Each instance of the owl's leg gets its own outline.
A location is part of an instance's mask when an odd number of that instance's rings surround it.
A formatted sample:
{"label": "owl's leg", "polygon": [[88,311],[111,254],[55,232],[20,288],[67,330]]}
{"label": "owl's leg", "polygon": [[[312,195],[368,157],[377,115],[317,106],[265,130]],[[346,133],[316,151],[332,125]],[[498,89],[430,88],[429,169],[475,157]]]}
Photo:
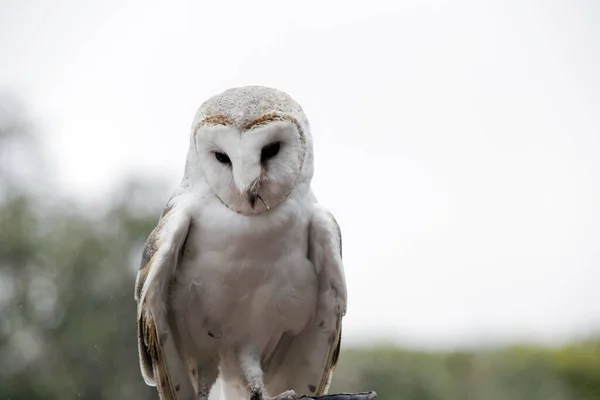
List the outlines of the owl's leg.
{"label": "owl's leg", "polygon": [[267,393],[263,379],[263,373],[259,356],[250,352],[245,352],[240,355],[240,368],[243,374],[245,384],[251,395],[250,400],[294,400],[298,397],[293,390],[289,390],[272,397]]}
{"label": "owl's leg", "polygon": [[213,360],[206,360],[203,364],[198,363],[196,366],[191,368],[191,373],[192,377],[196,383],[196,394],[197,392],[196,400],[207,400],[209,397],[210,391],[218,376],[218,364]]}

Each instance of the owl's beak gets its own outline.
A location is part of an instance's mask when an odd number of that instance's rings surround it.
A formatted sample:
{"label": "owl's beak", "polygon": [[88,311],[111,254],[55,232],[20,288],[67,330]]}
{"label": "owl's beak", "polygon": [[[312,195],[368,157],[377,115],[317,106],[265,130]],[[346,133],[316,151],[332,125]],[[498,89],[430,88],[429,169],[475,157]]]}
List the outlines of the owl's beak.
{"label": "owl's beak", "polygon": [[252,208],[254,208],[258,197],[258,193],[252,190],[249,190],[246,192],[246,196],[249,203]]}
{"label": "owl's beak", "polygon": [[247,200],[252,208],[254,209],[256,202],[259,197],[260,184],[260,180],[261,179],[257,178],[249,185],[245,192]]}

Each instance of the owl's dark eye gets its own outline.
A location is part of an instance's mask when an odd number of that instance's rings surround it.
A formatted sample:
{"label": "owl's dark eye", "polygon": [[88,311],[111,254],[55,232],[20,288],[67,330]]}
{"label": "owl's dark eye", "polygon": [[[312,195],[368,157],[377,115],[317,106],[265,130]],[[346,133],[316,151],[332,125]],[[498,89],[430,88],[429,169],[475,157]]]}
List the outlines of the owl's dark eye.
{"label": "owl's dark eye", "polygon": [[231,164],[231,161],[229,157],[224,153],[219,152],[215,152],[215,157],[220,163],[225,164]]}
{"label": "owl's dark eye", "polygon": [[281,144],[280,142],[275,142],[263,147],[263,148],[261,152],[261,162],[265,163],[264,162],[274,157],[278,154],[280,150]]}

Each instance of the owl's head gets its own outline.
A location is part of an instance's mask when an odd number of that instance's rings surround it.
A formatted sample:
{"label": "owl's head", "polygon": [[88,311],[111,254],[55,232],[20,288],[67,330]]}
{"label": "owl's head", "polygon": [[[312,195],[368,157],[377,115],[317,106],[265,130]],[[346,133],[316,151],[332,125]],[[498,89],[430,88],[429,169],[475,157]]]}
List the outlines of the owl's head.
{"label": "owl's head", "polygon": [[193,186],[203,179],[222,203],[232,210],[245,215],[255,215],[270,211],[282,203],[295,191],[307,191],[313,172],[312,141],[308,121],[300,106],[286,93],[271,88],[256,86],[248,86],[230,89],[209,99],[200,107],[193,121],[184,181]]}

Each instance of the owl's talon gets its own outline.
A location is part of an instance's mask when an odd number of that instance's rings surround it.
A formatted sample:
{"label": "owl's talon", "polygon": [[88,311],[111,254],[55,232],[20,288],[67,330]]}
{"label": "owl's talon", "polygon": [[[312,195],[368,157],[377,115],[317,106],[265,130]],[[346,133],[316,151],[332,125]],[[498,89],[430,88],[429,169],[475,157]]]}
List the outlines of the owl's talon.
{"label": "owl's talon", "polygon": [[256,388],[251,390],[250,400],[296,400],[297,398],[295,391],[291,390],[286,391],[278,395],[271,397],[265,392],[259,388]]}
{"label": "owl's talon", "polygon": [[251,392],[250,400],[262,400],[262,396],[260,391],[256,389],[253,389]]}
{"label": "owl's talon", "polygon": [[271,398],[270,400],[296,400],[297,396],[294,390],[289,390],[282,393]]}

